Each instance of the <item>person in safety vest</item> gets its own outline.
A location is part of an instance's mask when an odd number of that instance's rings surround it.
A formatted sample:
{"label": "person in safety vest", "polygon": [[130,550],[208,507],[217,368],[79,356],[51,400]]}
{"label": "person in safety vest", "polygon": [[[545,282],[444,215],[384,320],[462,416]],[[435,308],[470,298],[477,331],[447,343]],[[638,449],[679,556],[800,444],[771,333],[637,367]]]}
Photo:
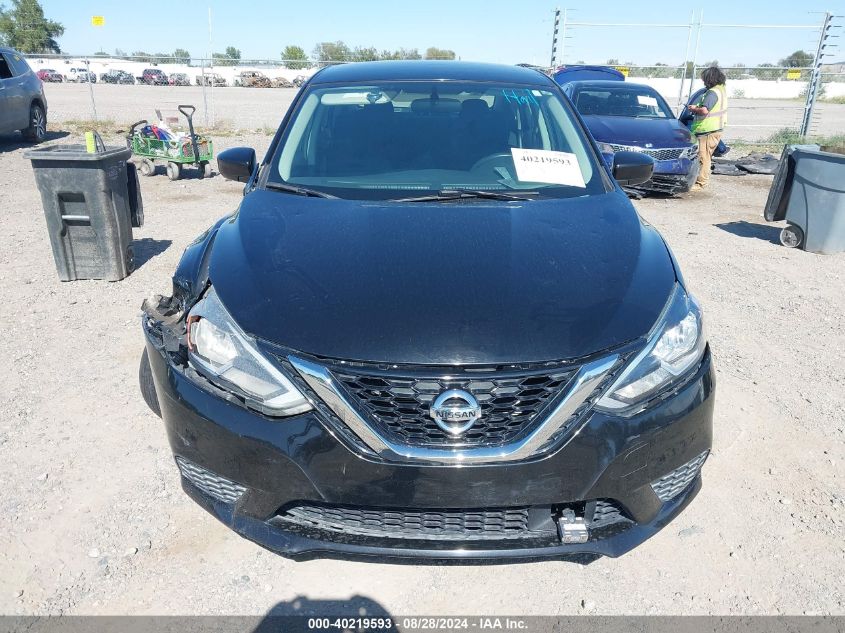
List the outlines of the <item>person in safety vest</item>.
{"label": "person in safety vest", "polygon": [[726,78],[722,70],[714,65],[702,71],[701,78],[707,89],[703,94],[696,105],[691,105],[687,108],[694,116],[690,129],[697,138],[699,146],[699,152],[700,170],[693,191],[702,189],[707,186],[710,177],[712,157],[721,139],[722,133],[727,121],[728,100],[725,86]]}

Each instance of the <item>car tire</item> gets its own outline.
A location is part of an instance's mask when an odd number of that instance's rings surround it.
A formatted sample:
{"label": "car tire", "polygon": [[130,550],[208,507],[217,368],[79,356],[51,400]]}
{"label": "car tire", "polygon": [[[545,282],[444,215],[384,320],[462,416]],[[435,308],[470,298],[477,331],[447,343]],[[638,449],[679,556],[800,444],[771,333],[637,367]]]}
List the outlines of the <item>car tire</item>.
{"label": "car tire", "polygon": [[47,124],[46,115],[42,106],[38,104],[32,104],[30,110],[30,127],[22,131],[25,140],[35,143],[43,141],[46,136],[46,130]]}
{"label": "car tire", "polygon": [[147,350],[145,347],[140,361],[139,372],[139,384],[142,396],[148,407],[159,417],[161,417],[161,410],[154,384],[151,367],[148,355]]}
{"label": "car tire", "polygon": [[779,239],[782,245],[788,248],[795,248],[801,246],[804,240],[804,234],[802,229],[796,225],[790,223],[788,226],[784,227],[780,233]]}

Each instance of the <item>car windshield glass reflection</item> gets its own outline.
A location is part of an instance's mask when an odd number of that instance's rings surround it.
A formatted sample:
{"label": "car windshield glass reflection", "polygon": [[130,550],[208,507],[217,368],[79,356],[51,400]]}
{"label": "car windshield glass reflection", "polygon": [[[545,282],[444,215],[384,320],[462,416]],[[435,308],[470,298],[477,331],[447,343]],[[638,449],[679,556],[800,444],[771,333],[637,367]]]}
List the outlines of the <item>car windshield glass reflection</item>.
{"label": "car windshield glass reflection", "polygon": [[[314,86],[303,96],[274,156],[267,184],[281,183],[321,190],[342,198],[396,200],[425,196],[444,191],[482,190],[510,192],[530,191],[541,197],[573,197],[605,192],[607,186],[580,129],[560,95],[553,88],[445,81],[375,83],[349,86]],[[490,199],[466,196],[465,200]]]}
{"label": "car windshield glass reflection", "polygon": [[603,87],[601,88],[584,88],[579,90],[575,98],[575,104],[579,112],[583,115],[614,116],[645,118],[675,118],[668,106],[659,94],[646,87]]}

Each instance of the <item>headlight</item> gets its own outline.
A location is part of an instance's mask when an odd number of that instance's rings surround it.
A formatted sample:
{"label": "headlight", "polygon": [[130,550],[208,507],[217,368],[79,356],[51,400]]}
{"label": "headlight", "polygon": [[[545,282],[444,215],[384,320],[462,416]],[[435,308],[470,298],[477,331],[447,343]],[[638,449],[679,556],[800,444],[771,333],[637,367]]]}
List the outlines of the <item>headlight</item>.
{"label": "headlight", "polygon": [[681,158],[687,158],[691,159],[697,157],[699,148],[697,144],[695,145],[691,145],[685,148],[681,154]]}
{"label": "headlight", "polygon": [[612,145],[607,143],[597,142],[597,145],[601,153],[612,154],[616,153]]}
{"label": "headlight", "polygon": [[243,398],[251,406],[270,416],[288,416],[311,410],[311,405],[291,381],[258,350],[253,339],[243,332],[228,313],[212,287],[190,311],[188,321],[189,364],[218,386]]}
{"label": "headlight", "polygon": [[695,300],[677,284],[646,346],[620,375],[602,398],[597,403],[596,407],[617,413],[630,414],[641,409],[641,405],[672,384],[683,379],[687,373],[698,365],[706,349],[706,338],[703,328],[702,313]]}

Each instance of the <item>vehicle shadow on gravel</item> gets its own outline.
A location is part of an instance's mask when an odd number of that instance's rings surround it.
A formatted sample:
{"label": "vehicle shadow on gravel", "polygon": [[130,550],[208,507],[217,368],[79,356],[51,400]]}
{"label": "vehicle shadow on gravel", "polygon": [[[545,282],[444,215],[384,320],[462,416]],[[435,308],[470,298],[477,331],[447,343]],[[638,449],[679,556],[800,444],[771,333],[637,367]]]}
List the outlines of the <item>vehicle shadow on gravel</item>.
{"label": "vehicle shadow on gravel", "polygon": [[172,244],[172,240],[158,240],[150,238],[133,239],[134,269],[137,270],[150,260],[166,251]]}
{"label": "vehicle shadow on gravel", "polygon": [[[336,618],[349,619],[354,618],[393,619],[392,615],[379,603],[369,598],[355,595],[347,599],[325,600],[312,600],[306,597],[297,597],[289,601],[279,603],[270,609],[252,633],[277,633],[281,631],[288,633],[303,631],[313,631],[315,627],[307,625],[307,618],[317,616],[325,618]],[[374,626],[368,628],[383,629],[387,628]],[[353,623],[347,628],[356,629]],[[290,620],[293,615],[296,619]]]}
{"label": "vehicle shadow on gravel", "polygon": [[781,229],[775,226],[752,223],[745,221],[736,221],[713,225],[716,227],[739,237],[759,239],[765,241],[775,244],[779,244],[779,236]]}
{"label": "vehicle shadow on gravel", "polygon": [[[0,135],[0,154],[17,150],[22,148],[26,149],[39,147],[39,144],[32,143],[25,140],[19,135],[9,134],[11,135]],[[62,139],[67,137],[71,134],[66,131],[48,131],[42,143],[46,143]]]}

